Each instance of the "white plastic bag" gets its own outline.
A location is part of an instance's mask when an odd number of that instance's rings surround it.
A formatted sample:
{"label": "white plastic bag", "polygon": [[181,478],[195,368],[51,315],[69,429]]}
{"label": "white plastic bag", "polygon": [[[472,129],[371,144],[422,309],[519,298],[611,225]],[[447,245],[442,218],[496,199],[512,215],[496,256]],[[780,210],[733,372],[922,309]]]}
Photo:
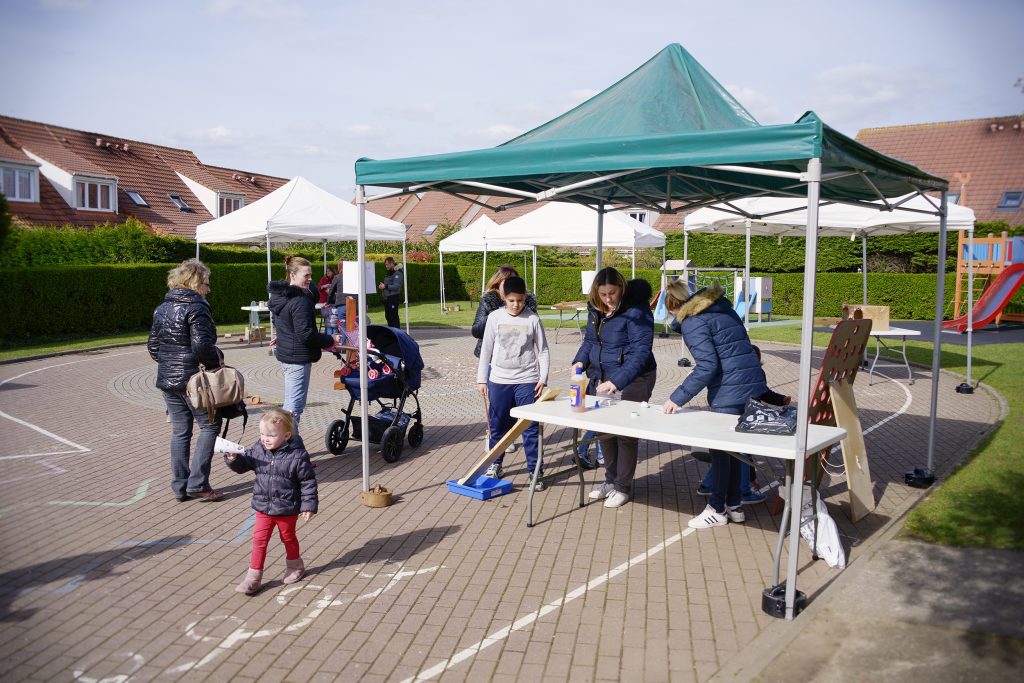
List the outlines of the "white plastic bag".
{"label": "white plastic bag", "polygon": [[[818,518],[817,523],[817,549],[816,554],[823,559],[831,567],[845,568],[846,564],[845,552],[840,539],[837,526],[829,514],[826,506],[819,495],[817,501]],[[811,489],[810,484],[804,484],[801,509],[801,522],[800,533],[808,547],[814,550],[815,523],[811,505]],[[785,499],[786,493],[785,488],[780,488],[779,494]]]}

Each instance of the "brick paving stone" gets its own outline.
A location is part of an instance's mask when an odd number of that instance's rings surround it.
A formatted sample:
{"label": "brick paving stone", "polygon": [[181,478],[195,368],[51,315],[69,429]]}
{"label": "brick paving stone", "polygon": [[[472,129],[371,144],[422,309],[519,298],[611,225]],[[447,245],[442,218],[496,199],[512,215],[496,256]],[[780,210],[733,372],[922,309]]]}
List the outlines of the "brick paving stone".
{"label": "brick paving stone", "polygon": [[[475,680],[478,673],[495,680],[609,680],[631,671],[651,680],[707,680],[725,660],[763,633],[786,626],[760,612],[760,592],[770,581],[777,522],[770,505],[745,506],[747,523],[688,534],[656,555],[562,604],[562,596],[686,529],[686,521],[707,502],[693,492],[706,467],[688,456],[686,449],[642,442],[633,502],[614,511],[592,503],[579,510],[572,480],[557,483],[535,499],[536,527],[527,530],[522,449],[506,458],[514,493],[485,502],[448,493],[444,481],[464,471],[482,453],[483,405],[467,380],[475,365],[466,331],[416,330],[427,366],[420,395],[425,425],[424,444],[389,465],[371,448],[369,478],[397,491],[397,505],[379,511],[360,506],[361,469],[358,445],[335,457],[324,452],[323,434],[348,397],[332,389],[333,358],[315,364],[302,432],[318,464],[322,512],[298,531],[310,575],[294,594],[281,587],[282,549],[272,542],[267,567],[271,585],[250,599],[232,592],[248,560],[251,476],[232,474],[215,458],[211,481],[228,495],[222,503],[176,502],[169,492],[163,400],[153,385],[155,366],[141,347],[0,365],[0,410],[88,450],[81,450],[19,423],[4,423],[0,536],[31,539],[17,557],[7,556],[0,577],[0,616],[19,618],[0,621],[0,675],[6,680],[127,675],[141,658],[132,680],[236,680],[272,677],[282,680],[399,680],[437,664],[551,602],[559,607],[441,674],[440,680]],[[924,494],[903,484],[902,472],[921,465],[932,373],[915,368],[916,385],[887,380],[856,384],[878,498],[875,513],[851,524],[843,476],[826,474],[822,491],[841,533],[853,546],[851,562]],[[985,391],[955,396],[943,378],[935,466],[942,477],[1002,418],[1001,404]],[[270,402],[282,400],[281,368],[265,348],[225,345],[228,361],[245,372],[248,387]],[[792,347],[764,343],[765,368],[774,389],[795,394],[798,355]],[[654,399],[660,402],[689,372],[676,366],[678,340],[655,340],[660,373]],[[800,588],[812,596],[838,574],[800,550]],[[545,430],[546,468],[567,464],[568,430]],[[553,385],[563,384],[575,344],[552,345]],[[763,459],[762,483],[783,472],[779,463]],[[197,669],[180,668],[208,656],[213,659]],[[587,473],[587,489],[599,482],[597,471]],[[905,406],[906,413],[875,426]],[[243,441],[256,438],[251,425]]]}

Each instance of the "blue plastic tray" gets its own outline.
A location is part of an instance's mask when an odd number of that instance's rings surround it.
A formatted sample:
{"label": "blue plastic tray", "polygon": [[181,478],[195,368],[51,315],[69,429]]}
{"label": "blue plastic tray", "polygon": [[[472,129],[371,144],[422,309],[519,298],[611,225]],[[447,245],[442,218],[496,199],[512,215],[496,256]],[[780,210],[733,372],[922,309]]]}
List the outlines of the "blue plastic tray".
{"label": "blue plastic tray", "polygon": [[490,478],[482,475],[477,477],[473,484],[460,485],[457,480],[448,480],[447,485],[449,490],[455,493],[481,500],[484,500],[509,493],[512,488],[512,482],[500,479]]}

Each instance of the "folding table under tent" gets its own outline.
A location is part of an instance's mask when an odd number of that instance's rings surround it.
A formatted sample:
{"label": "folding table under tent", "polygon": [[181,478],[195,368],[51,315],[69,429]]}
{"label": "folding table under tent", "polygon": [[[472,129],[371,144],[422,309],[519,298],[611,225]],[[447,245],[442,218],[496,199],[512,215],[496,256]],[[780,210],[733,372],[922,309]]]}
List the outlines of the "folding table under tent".
{"label": "folding table under tent", "polygon": [[196,226],[197,259],[200,243],[266,243],[268,284],[271,280],[271,242],[319,242],[323,244],[324,262],[326,271],[326,245],[328,241],[348,241],[360,238],[387,241],[401,241],[405,298],[406,328],[408,333],[408,288],[406,268],[406,233],[404,224],[368,212],[364,223],[360,223],[360,213],[356,206],[326,191],[298,175],[289,182],[260,199],[224,216]]}
{"label": "folding table under tent", "polygon": [[[509,196],[509,206],[540,201],[564,201],[598,206],[597,243],[601,242],[603,209],[612,206],[640,206],[662,213],[672,213],[748,196],[773,195],[805,197],[808,202],[808,229],[800,354],[799,412],[793,473],[786,484],[803,480],[808,427],[819,201],[864,205],[909,193],[942,192],[929,212],[940,216],[940,252],[945,250],[948,182],[901,161],[886,157],[826,126],[812,111],[792,124],[762,126],[682,47],[674,43],[606,90],[559,117],[497,147],[485,149],[392,160],[361,159],[356,162],[357,206],[366,207],[366,185],[393,188],[375,198],[427,190],[442,191],[472,200],[483,190],[492,196]],[[802,486],[796,486],[791,504],[789,549],[786,568],[785,617],[794,618]],[[945,259],[939,258],[933,371],[938,378]],[[938,381],[933,383],[927,454],[931,470]],[[364,444],[364,487],[369,458]]]}
{"label": "folding table under tent", "polygon": [[[744,292],[750,292],[750,236],[805,237],[807,232],[807,202],[800,199],[773,197],[752,197],[701,208],[684,218],[684,233],[746,234]],[[843,237],[853,239],[860,235],[862,247],[862,303],[868,305],[867,278],[867,237],[940,231],[940,217],[929,212],[933,205],[921,195],[910,194],[905,196],[888,200],[889,209],[878,202],[872,207],[837,204],[822,204],[819,208],[819,237]],[[947,208],[946,230],[967,231],[972,251],[975,217],[972,209],[951,203]],[[973,297],[968,297],[967,382],[971,382],[971,367],[973,323]],[[969,291],[973,293],[973,272],[969,270]],[[749,319],[749,306],[744,306],[744,321]]]}
{"label": "folding table under tent", "polygon": [[[636,277],[636,248],[664,248],[666,242],[664,233],[620,211],[599,210],[586,205],[554,201],[497,227],[488,234],[505,242],[542,246],[585,247],[597,249],[598,271],[600,267],[601,250],[606,247],[632,249],[632,277]],[[599,219],[603,223],[601,232],[596,231]]]}
{"label": "folding table under tent", "polygon": [[533,252],[533,289],[536,294],[536,248],[530,245],[505,243],[490,238],[488,233],[499,226],[489,216],[482,215],[468,226],[461,229],[438,243],[440,266],[440,287],[442,312],[445,308],[446,294],[444,279],[444,253],[482,252],[484,256],[481,279],[480,295],[483,296],[487,275],[487,251],[508,252]]}

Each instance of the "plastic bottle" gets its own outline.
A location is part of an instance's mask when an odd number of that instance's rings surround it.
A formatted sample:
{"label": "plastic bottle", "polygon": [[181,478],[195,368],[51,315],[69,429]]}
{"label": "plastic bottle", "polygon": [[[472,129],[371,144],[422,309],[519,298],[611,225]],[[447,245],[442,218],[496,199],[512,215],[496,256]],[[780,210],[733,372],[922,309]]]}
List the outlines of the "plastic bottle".
{"label": "plastic bottle", "polygon": [[586,393],[588,378],[580,369],[576,369],[573,374],[570,383],[569,391],[570,395],[570,407],[575,412],[586,412]]}

